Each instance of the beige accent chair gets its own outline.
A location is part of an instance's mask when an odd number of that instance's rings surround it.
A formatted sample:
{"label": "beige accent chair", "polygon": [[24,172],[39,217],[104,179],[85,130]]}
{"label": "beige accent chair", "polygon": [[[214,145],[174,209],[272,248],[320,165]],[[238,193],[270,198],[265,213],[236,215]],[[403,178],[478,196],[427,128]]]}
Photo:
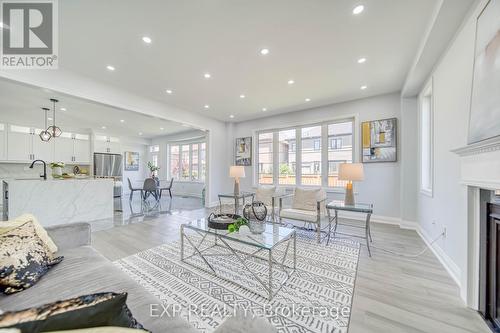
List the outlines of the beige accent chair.
{"label": "beige accent chair", "polygon": [[[316,225],[317,241],[321,243],[321,214],[325,211],[326,193],[323,189],[317,188],[309,189],[296,187],[293,194],[281,196],[279,202],[279,222],[282,223],[282,219],[285,219],[304,222],[305,225]],[[283,208],[283,199],[287,197],[292,197],[292,208]]]}
{"label": "beige accent chair", "polygon": [[276,186],[259,186],[256,191],[255,200],[263,202],[267,209],[268,214],[271,218],[272,222],[276,221],[275,220],[276,206],[275,197],[276,199]]}

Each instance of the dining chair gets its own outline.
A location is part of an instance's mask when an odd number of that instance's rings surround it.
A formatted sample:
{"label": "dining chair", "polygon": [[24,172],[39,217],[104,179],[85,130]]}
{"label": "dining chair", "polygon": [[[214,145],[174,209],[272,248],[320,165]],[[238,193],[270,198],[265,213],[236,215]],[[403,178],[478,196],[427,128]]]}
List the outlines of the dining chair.
{"label": "dining chair", "polygon": [[147,178],[144,182],[143,189],[144,194],[143,195],[143,199],[146,200],[151,194],[157,201],[159,200],[158,191],[158,187],[156,182],[155,179],[151,178]]}
{"label": "dining chair", "polygon": [[173,177],[172,177],[168,186],[167,187],[163,187],[159,189],[159,197],[161,200],[163,190],[167,190],[169,191],[169,195],[171,199],[172,197],[172,193],[171,191],[174,179]]}
{"label": "dining chair", "polygon": [[139,191],[141,193],[141,197],[143,197],[143,188],[134,188],[132,185],[130,178],[127,178],[128,182],[128,186],[130,191],[130,196],[129,200],[131,201],[133,198],[133,193],[137,191]]}

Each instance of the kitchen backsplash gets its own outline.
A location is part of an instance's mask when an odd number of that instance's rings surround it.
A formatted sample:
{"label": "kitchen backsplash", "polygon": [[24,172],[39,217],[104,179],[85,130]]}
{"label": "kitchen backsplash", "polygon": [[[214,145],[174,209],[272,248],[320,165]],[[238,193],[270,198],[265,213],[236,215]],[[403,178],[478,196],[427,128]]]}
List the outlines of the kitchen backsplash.
{"label": "kitchen backsplash", "polygon": [[[33,169],[29,169],[29,164],[15,163],[0,163],[0,182],[6,179],[29,178],[37,177],[43,173],[43,165],[37,163]],[[66,166],[63,170],[63,172],[72,173],[73,171],[73,166]],[[50,178],[52,171],[47,164],[47,174]],[[83,167],[88,170],[88,166]]]}

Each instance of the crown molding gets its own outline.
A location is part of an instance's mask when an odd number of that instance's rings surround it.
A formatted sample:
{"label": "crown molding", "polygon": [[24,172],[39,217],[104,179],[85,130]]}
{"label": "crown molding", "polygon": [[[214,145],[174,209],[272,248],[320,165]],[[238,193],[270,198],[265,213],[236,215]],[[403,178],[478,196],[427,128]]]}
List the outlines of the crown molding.
{"label": "crown molding", "polygon": [[465,156],[481,154],[485,153],[494,152],[500,150],[500,136],[492,138],[468,145],[467,146],[451,150],[453,152],[461,156]]}

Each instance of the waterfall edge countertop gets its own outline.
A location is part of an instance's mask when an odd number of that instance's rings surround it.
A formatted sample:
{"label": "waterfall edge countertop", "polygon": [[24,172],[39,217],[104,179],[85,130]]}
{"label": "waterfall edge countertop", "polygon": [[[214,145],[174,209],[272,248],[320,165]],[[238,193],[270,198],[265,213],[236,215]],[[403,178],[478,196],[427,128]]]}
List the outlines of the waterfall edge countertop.
{"label": "waterfall edge countertop", "polygon": [[[12,219],[25,213],[30,213],[36,216],[40,223],[44,226],[56,225],[66,223],[87,222],[111,218],[113,217],[113,192],[114,182],[110,179],[50,179],[46,180],[32,178],[34,179],[16,179],[4,180],[4,206],[4,210],[8,212],[8,218]],[[9,193],[5,193],[7,187]]]}

